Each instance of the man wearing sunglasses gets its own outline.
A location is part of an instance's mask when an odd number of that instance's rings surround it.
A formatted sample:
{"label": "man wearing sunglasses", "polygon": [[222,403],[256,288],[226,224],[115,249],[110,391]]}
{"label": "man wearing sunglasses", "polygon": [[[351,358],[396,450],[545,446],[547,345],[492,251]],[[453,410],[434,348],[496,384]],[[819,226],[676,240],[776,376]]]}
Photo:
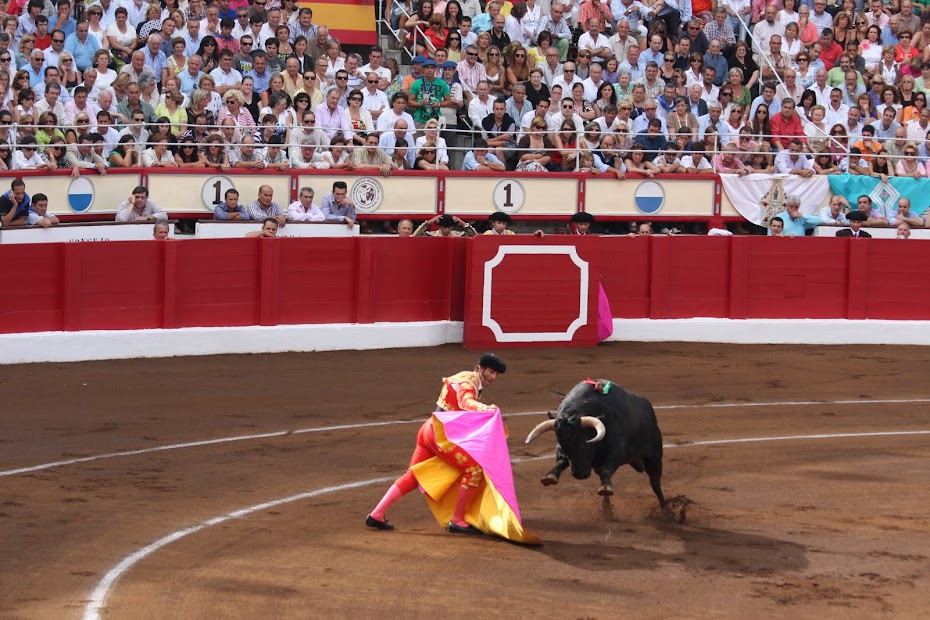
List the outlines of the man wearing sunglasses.
{"label": "man wearing sunglasses", "polygon": [[385,94],[379,87],[381,80],[380,76],[373,71],[368,71],[365,77],[365,87],[362,91],[363,99],[362,109],[369,111],[375,121],[389,106],[387,98]]}

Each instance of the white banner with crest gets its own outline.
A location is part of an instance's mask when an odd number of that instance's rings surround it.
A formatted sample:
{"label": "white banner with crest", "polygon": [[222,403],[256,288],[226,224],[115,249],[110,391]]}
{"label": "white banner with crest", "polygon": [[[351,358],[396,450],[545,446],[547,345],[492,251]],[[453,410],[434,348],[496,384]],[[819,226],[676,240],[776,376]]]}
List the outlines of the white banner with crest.
{"label": "white banner with crest", "polygon": [[830,192],[828,176],[814,176],[810,178],[803,178],[796,175],[784,175],[752,174],[741,177],[734,174],[720,174],[724,191],[728,199],[744,218],[757,225],[766,226],[773,216],[784,210],[785,196],[795,194],[801,198],[801,211],[806,214],[813,214],[829,200]]}

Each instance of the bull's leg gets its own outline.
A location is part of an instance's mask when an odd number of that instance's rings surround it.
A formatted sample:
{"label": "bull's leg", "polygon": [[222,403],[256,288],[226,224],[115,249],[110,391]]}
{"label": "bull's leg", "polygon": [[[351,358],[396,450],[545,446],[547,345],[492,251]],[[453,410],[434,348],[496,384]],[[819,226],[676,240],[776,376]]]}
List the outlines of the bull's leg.
{"label": "bull's leg", "polygon": [[664,510],[668,509],[666,500],[661,487],[662,463],[661,458],[656,459],[643,459],[644,468],[649,477],[651,486],[660,503],[660,507]]}
{"label": "bull's leg", "polygon": [[557,444],[556,459],[556,466],[551,470],[541,479],[541,483],[546,486],[558,484],[561,473],[570,466],[570,461]]}
{"label": "bull's leg", "polygon": [[602,496],[611,496],[614,494],[612,486],[612,477],[616,471],[616,468],[603,467],[595,469],[595,471],[601,479],[601,485],[597,493]]}

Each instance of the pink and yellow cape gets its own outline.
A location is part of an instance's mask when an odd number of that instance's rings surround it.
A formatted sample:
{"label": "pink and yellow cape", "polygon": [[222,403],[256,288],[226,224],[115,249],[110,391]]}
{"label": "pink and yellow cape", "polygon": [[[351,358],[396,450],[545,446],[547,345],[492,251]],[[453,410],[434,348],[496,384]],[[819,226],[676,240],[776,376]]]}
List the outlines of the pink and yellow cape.
{"label": "pink and yellow cape", "polygon": [[[543,544],[537,536],[523,527],[515,491],[506,435],[500,410],[486,412],[465,411],[459,412],[435,412],[432,421],[437,445],[446,452],[453,444],[466,451],[483,469],[484,477],[466,511],[465,521],[485,533],[499,536],[512,542],[531,545]],[[439,457],[433,457],[411,467],[436,519],[445,527],[452,519],[460,482],[461,473]]]}

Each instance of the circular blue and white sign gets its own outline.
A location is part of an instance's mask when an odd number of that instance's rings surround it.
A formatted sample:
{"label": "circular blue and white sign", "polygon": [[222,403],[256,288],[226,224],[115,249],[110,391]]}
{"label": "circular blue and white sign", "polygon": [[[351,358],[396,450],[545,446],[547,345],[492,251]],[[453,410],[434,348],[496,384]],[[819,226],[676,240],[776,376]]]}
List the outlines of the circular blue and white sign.
{"label": "circular blue and white sign", "polygon": [[74,212],[81,213],[88,211],[93,204],[95,197],[95,191],[93,183],[89,178],[81,176],[73,179],[68,188],[68,203],[70,207]]}
{"label": "circular blue and white sign", "polygon": [[665,194],[664,189],[660,183],[652,180],[641,182],[634,192],[634,202],[637,209],[642,213],[651,215],[659,212],[664,204],[665,198]]}

